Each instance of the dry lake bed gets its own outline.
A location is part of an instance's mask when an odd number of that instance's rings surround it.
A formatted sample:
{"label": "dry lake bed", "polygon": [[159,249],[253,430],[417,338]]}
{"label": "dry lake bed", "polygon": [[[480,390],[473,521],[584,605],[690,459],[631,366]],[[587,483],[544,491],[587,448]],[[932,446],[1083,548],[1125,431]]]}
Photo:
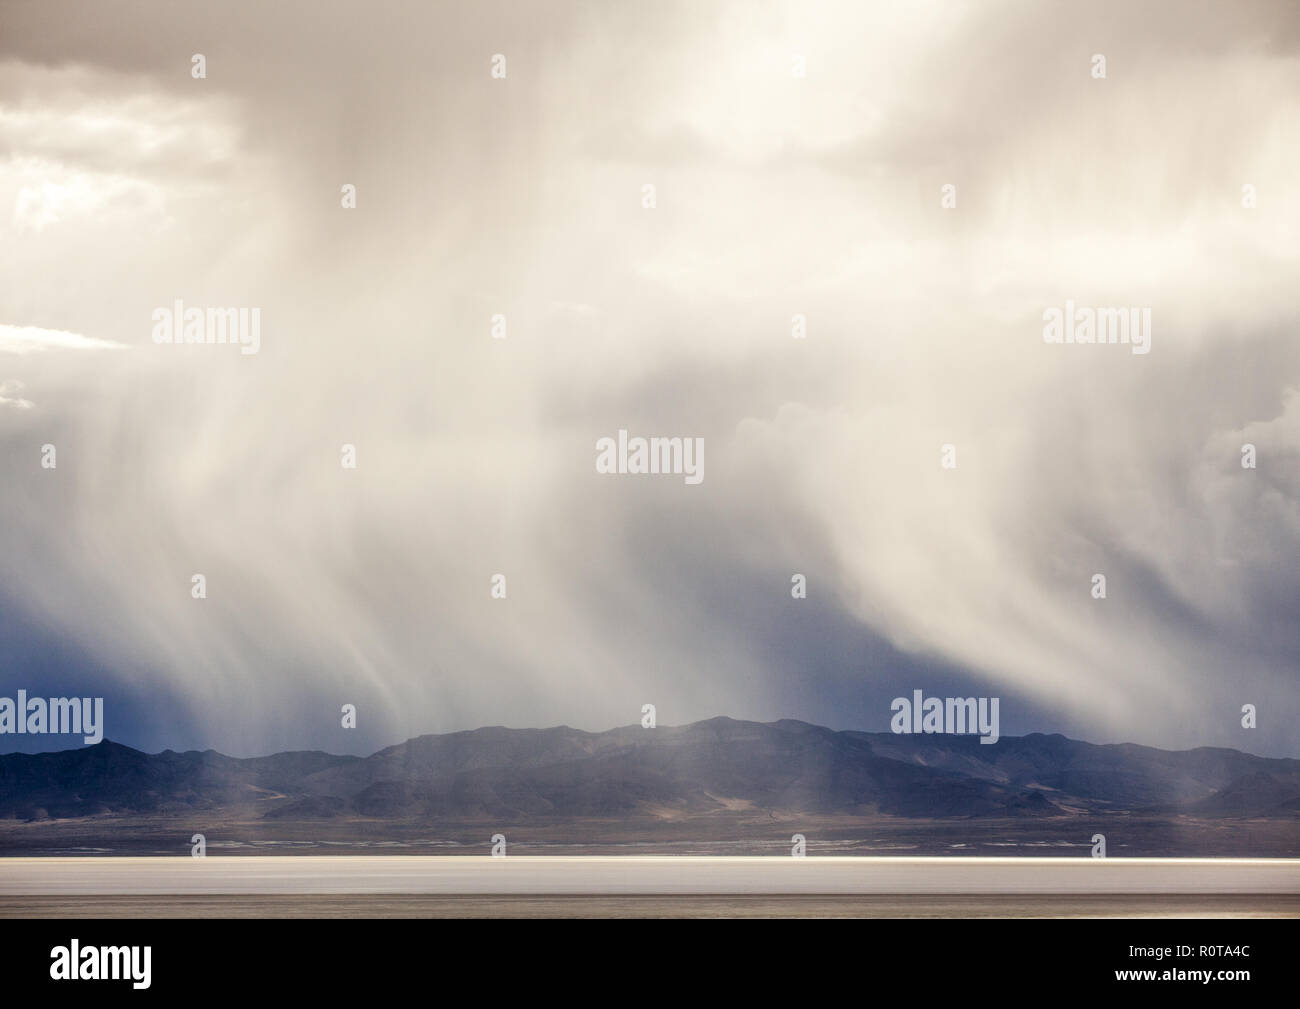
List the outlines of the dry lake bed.
{"label": "dry lake bed", "polygon": [[1300,859],[1149,859],[917,857],[711,857],[391,856],[36,857],[0,859],[0,917],[662,917],[774,916],[1013,917],[1177,917],[1300,916]]}

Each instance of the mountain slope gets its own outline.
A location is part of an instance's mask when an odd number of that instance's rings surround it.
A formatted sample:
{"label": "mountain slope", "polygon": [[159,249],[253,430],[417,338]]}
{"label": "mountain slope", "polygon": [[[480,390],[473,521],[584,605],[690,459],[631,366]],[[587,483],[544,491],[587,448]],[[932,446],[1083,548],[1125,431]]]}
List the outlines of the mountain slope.
{"label": "mountain slope", "polygon": [[424,821],[704,815],[729,810],[913,817],[1042,817],[1082,810],[1158,810],[1207,817],[1300,817],[1300,761],[1267,759],[1220,748],[1174,752],[1127,744],[1099,746],[1056,736],[1005,737],[993,745],[981,745],[976,737],[876,734],[836,731],[791,720],[761,723],[716,718],[683,726],[646,730],[634,725],[594,734],[564,727],[519,730],[497,727],[415,738],[363,758],[302,751],[241,760],[209,751],[150,755],[110,742],[58,753],[0,755],[0,817],[26,819],[129,813],[169,815],[227,807],[267,819],[315,819],[345,816]]}
{"label": "mountain slope", "polygon": [[[1055,793],[1087,802],[1129,808],[1173,808],[1207,799],[1211,794],[1258,774],[1275,774],[1288,781],[1300,775],[1300,760],[1262,758],[1226,748],[1201,748],[1184,751],[1169,751],[1133,744],[1096,745],[1057,735],[1032,734],[1022,737],[1005,737],[996,744],[984,745],[970,736],[859,734],[877,754],[951,773],[966,775],[1013,787],[1042,789],[1050,799]],[[1300,798],[1300,787],[1290,794]]]}

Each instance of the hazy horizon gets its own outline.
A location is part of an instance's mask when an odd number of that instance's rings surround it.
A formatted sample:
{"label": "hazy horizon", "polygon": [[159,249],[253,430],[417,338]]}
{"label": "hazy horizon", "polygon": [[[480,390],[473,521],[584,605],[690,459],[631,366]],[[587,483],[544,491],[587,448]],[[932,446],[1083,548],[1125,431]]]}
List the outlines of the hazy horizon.
{"label": "hazy horizon", "polygon": [[[418,732],[411,736],[390,740],[370,749],[352,750],[342,747],[332,750],[318,746],[311,749],[337,756],[370,756],[422,737],[450,735],[500,729],[515,732],[543,732],[566,729],[591,735],[599,735],[619,730],[641,728],[636,721],[597,728],[583,728],[563,723],[544,725],[523,725],[489,724],[443,732]],[[735,718],[718,714],[676,724],[661,723],[657,728],[671,730],[721,720],[727,720],[771,726],[780,722],[792,721],[835,732],[859,732],[870,734],[891,735],[888,727],[882,729],[836,728],[800,719],[779,718],[762,721]],[[182,747],[165,745],[157,749],[142,748],[106,733],[101,741],[124,746],[152,755],[170,751],[179,753],[212,750],[236,759],[253,759],[303,750],[273,750],[241,752],[222,751],[214,747]],[[79,750],[88,745],[72,741],[67,737],[45,736],[31,748],[20,746],[8,748],[0,753],[58,753]],[[1031,730],[1023,733],[1011,734],[1003,733],[1002,738],[1019,739],[1036,735],[1060,735],[1072,741],[1097,746],[1148,745],[1129,740],[1093,740],[1060,733],[1048,733]],[[1300,760],[1300,754],[1259,754],[1245,747],[1220,747],[1253,756]],[[1186,747],[1149,747],[1167,752],[1183,752],[1205,748],[1201,746]]]}

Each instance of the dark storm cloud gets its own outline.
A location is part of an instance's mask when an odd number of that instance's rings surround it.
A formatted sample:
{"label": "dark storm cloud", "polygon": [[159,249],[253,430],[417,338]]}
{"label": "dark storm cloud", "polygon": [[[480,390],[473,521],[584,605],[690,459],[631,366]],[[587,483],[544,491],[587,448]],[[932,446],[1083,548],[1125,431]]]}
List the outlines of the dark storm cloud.
{"label": "dark storm cloud", "polygon": [[[405,735],[491,724],[626,725],[652,702],[666,723],[721,713],[883,729],[890,698],[912,691],[1003,696],[1003,731],[1058,730],[1098,739],[1295,751],[1297,634],[1283,601],[1300,596],[1295,481],[1300,363],[1293,334],[1297,18],[1290,4],[1213,5],[1193,19],[1184,5],[703,5],[107,4],[95,6],[8,4],[0,51],[0,249],[0,325],[64,330],[129,346],[0,355],[0,382],[19,382],[30,408],[0,407],[1,584],[16,613],[2,624],[14,676],[104,684],[112,739],[257,752],[299,745],[361,752]],[[175,300],[262,308],[264,346],[256,356],[154,346],[149,313]],[[706,439],[704,483],[596,475],[595,442],[620,430]],[[1043,344],[1042,309],[1066,302],[1151,306],[1152,352]],[[1233,714],[1248,700],[1271,714],[1246,741]],[[358,704],[358,732],[338,728],[340,704]],[[39,448],[56,442],[60,468],[41,471]],[[1236,462],[1246,440],[1260,447],[1258,470]],[[1110,580],[1104,603],[1087,594],[1094,571]],[[1108,55],[1107,80],[1088,76],[1092,53]],[[357,210],[339,208],[341,184],[357,185]],[[208,599],[190,599],[192,573],[208,576]],[[793,573],[808,575],[808,600],[790,598]],[[1241,184],[1258,186],[1259,208],[1242,210]],[[942,184],[957,185],[957,210],[939,208]],[[489,597],[492,574],[508,576],[508,599]],[[792,315],[807,315],[809,339],[791,340]],[[496,52],[509,58],[506,81],[488,76]],[[939,469],[945,443],[957,445],[958,469]],[[208,57],[207,80],[189,76],[194,52]],[[358,469],[340,468],[341,445],[356,445]],[[508,339],[490,339],[493,314],[507,316]],[[791,78],[794,52],[808,56],[808,78]]]}

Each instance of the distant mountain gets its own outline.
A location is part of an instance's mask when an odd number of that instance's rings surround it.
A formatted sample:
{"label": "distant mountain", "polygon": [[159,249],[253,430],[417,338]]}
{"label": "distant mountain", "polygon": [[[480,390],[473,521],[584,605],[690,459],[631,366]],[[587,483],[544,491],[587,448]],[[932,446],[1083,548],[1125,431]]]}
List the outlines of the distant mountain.
{"label": "distant mountain", "polygon": [[1300,772],[1276,773],[1259,771],[1235,779],[1229,784],[1201,801],[1190,804],[1188,811],[1203,817],[1246,817],[1257,818],[1300,817]]}
{"label": "distant mountain", "polygon": [[[1108,806],[1129,809],[1220,811],[1214,815],[1231,815],[1228,807],[1211,801],[1218,792],[1237,791],[1272,804],[1259,807],[1270,809],[1300,799],[1300,760],[1260,757],[1225,748],[1201,748],[1184,751],[1169,751],[1133,744],[1096,745],[1058,735],[1031,734],[1023,737],[1004,737],[995,745],[981,745],[977,737],[963,736],[849,733],[870,743],[875,754],[953,774],[959,774],[1007,786],[1040,790],[1051,800],[1095,808]],[[1258,791],[1259,783],[1275,779],[1267,800]]]}
{"label": "distant mountain", "polygon": [[328,767],[358,761],[362,758],[313,752],[292,752],[257,758],[231,758],[213,751],[176,753],[170,750],[151,755],[105,740],[99,744],[56,753],[0,755],[0,816],[21,818],[72,817],[125,812],[161,813],[238,804],[260,794],[292,792],[305,777]]}
{"label": "distant mountain", "polygon": [[859,815],[884,814],[902,818],[1039,817],[1116,810],[1182,813],[1202,817],[1300,817],[1300,761],[1256,757],[1233,750],[1206,748],[1175,752],[1133,745],[1096,745],[1039,733],[981,746],[977,737],[879,734],[832,730],[793,720],[761,723],[716,718],[679,727],[626,727],[595,734],[563,727],[539,730],[494,728],[415,738],[363,758],[302,751],[241,760],[210,751],[149,755],[111,742],[57,753],[0,755],[0,818],[29,820],[119,814],[188,814],[199,810],[234,809],[268,821],[355,817],[419,822],[689,816],[737,810]]}

